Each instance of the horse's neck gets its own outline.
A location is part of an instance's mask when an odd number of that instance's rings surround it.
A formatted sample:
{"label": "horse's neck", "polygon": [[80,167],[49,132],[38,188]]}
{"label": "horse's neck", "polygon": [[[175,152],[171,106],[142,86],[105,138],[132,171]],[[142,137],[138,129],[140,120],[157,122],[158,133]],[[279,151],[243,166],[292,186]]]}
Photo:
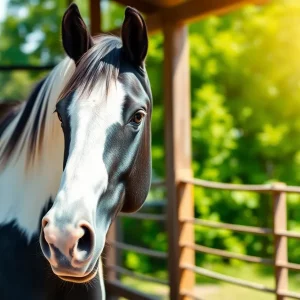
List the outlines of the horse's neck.
{"label": "horse's neck", "polygon": [[[3,224],[14,221],[29,237],[39,229],[38,224],[42,212],[49,199],[55,197],[59,184],[62,171],[62,166],[64,146],[62,131],[57,116],[53,113],[59,95],[66,82],[74,71],[73,63],[69,60],[65,59],[49,75],[41,87],[32,107],[29,118],[23,130],[22,135],[13,152],[0,172],[0,224]],[[9,142],[13,132],[24,111],[26,104],[2,134],[0,142],[0,157]],[[31,136],[34,132],[36,136],[36,140],[33,149]]]}

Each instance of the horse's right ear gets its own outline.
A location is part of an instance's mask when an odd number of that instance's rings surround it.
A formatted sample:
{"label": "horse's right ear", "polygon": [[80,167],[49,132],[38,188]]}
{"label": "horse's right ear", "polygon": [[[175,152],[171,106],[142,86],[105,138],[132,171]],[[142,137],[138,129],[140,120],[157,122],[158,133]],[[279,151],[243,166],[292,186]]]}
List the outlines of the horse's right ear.
{"label": "horse's right ear", "polygon": [[65,51],[70,58],[77,64],[82,55],[86,53],[93,45],[93,41],[92,37],[89,32],[86,25],[83,20],[76,4],[72,3],[68,8],[65,13],[62,20],[62,41]]}
{"label": "horse's right ear", "polygon": [[125,11],[125,18],[122,27],[121,35],[122,39],[123,48],[125,53],[130,61],[138,65],[142,66],[146,57],[148,49],[148,39],[147,28],[144,20],[141,14],[135,9],[131,7],[127,7]]}

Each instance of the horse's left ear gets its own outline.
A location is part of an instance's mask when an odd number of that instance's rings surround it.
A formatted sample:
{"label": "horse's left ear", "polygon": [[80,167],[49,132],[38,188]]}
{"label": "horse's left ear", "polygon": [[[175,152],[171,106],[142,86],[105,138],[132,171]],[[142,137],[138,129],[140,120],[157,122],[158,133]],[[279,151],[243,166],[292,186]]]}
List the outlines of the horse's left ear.
{"label": "horse's left ear", "polygon": [[136,64],[141,66],[143,64],[147,54],[148,48],[148,39],[147,28],[144,20],[142,16],[135,8],[127,7],[125,11],[125,18],[122,27],[122,38],[123,48],[125,53],[132,62]]}
{"label": "horse's left ear", "polygon": [[89,32],[86,25],[83,20],[79,11],[78,6],[73,2],[66,11],[63,17],[62,24],[62,40],[64,48],[68,56],[77,64],[80,58],[94,45],[92,37]]}

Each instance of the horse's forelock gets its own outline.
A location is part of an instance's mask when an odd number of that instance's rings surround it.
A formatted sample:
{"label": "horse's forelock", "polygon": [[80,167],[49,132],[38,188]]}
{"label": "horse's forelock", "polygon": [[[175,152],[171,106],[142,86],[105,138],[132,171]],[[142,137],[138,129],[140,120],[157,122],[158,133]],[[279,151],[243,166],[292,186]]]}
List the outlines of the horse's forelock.
{"label": "horse's forelock", "polygon": [[121,48],[122,44],[120,38],[114,36],[104,35],[95,38],[95,45],[88,51],[84,54],[77,65],[74,73],[60,95],[58,101],[64,98],[76,90],[83,94],[90,94],[92,90],[100,85],[104,84],[107,94],[111,82],[115,82],[118,77],[119,72]]}

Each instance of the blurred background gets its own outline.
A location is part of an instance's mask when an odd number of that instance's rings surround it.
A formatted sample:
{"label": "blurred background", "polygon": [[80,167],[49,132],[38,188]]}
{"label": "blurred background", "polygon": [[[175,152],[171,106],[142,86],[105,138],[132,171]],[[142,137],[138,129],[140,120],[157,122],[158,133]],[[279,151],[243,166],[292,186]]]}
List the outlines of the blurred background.
{"label": "blurred background", "polygon": [[[194,177],[212,181],[235,183],[260,184],[280,181],[292,185],[300,185],[300,0],[274,0],[263,6],[248,5],[237,11],[221,16],[210,16],[189,26],[191,85],[191,99],[193,162]],[[13,65],[51,66],[61,61],[64,55],[61,43],[60,24],[66,5],[65,1],[55,0],[0,0],[0,101],[25,100],[34,83],[47,74],[47,70],[10,70]],[[268,195],[243,192],[209,190],[195,187],[195,217],[213,221],[271,228],[271,202]],[[160,33],[151,36],[147,66],[153,92],[154,104],[152,132],[153,181],[165,178],[163,118],[163,37]],[[195,240],[197,244],[254,256],[270,257],[274,254],[270,237],[238,233],[223,229],[219,230],[200,227],[195,227]],[[122,241],[147,248],[162,251],[167,251],[167,238],[164,224],[145,220],[122,218],[120,222]],[[267,284],[274,285],[272,267],[261,266],[202,253],[197,253],[196,264],[227,274]],[[197,275],[197,288],[204,299],[274,299],[274,296],[234,286]],[[125,250],[120,253],[120,264],[130,270],[164,279],[167,275],[167,262],[158,258],[153,258]],[[102,27],[105,31],[121,25],[125,8],[113,1],[102,1]],[[288,230],[300,231],[300,196],[288,195]],[[128,276],[122,276],[123,282],[147,292],[166,297],[167,288],[159,284],[137,281]],[[148,206],[143,209],[151,213],[164,213],[165,188],[157,188],[149,194]],[[300,240],[289,240],[288,253],[290,262],[300,263]],[[291,271],[289,275],[290,287],[300,292],[300,275]],[[87,23],[89,24],[88,2],[84,0],[76,0]]]}

